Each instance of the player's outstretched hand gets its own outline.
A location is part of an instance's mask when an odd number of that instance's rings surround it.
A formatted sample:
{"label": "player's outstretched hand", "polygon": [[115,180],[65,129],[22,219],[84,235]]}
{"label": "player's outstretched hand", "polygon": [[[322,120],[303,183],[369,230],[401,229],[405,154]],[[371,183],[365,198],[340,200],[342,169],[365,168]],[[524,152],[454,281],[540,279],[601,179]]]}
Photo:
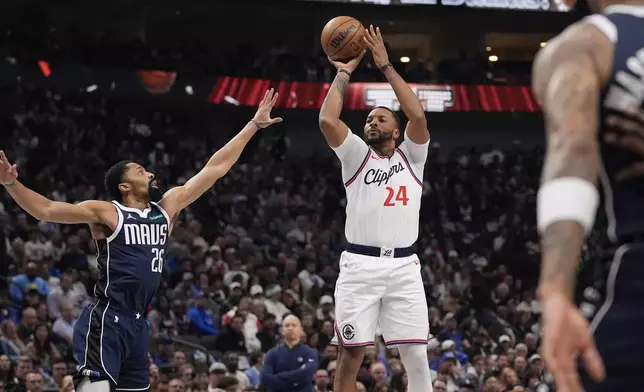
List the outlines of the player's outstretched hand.
{"label": "player's outstretched hand", "polygon": [[278,93],[274,92],[274,88],[270,88],[272,89],[267,90],[262,100],[259,105],[258,109],[254,117],[253,116],[253,121],[261,128],[265,128],[269,126],[283,121],[281,117],[271,118],[270,114],[272,109],[277,101],[278,97]]}
{"label": "player's outstretched hand", "polygon": [[542,303],[542,319],[541,324],[543,337],[541,346],[542,354],[548,369],[554,375],[558,392],[583,392],[577,367],[577,357],[581,356],[585,368],[590,376],[597,381],[601,381],[605,376],[605,369],[601,358],[595,346],[589,324],[581,313],[565,294],[556,292],[544,297]]}
{"label": "player's outstretched hand", "polygon": [[332,65],[338,70],[342,69],[347,71],[353,73],[361,61],[368,50],[364,49],[359,56],[346,62],[335,61],[330,58],[328,58]]}
{"label": "player's outstretched hand", "polygon": [[386,65],[389,64],[389,60],[386,48],[379,27],[374,28],[372,24],[369,29],[365,29],[365,34],[364,39],[367,46],[372,53],[375,65],[379,68],[381,68]]}
{"label": "player's outstretched hand", "polygon": [[644,124],[644,111],[638,108],[629,111],[630,118],[619,116],[608,116],[606,120],[607,124],[612,127],[612,131],[606,134],[604,139],[607,143],[633,152],[639,155],[643,160],[627,167],[617,173],[615,178],[619,181],[622,181],[640,177],[644,177]]}
{"label": "player's outstretched hand", "polygon": [[17,177],[18,177],[17,168],[15,164],[13,165],[9,162],[4,152],[0,150],[0,184],[5,185],[11,184],[16,181]]}

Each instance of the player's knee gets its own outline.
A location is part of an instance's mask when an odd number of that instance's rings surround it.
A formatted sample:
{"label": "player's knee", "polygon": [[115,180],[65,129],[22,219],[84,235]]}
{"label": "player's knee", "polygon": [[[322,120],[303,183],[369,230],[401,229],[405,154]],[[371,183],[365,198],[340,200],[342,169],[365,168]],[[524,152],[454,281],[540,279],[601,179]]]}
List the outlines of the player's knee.
{"label": "player's knee", "polygon": [[399,352],[404,365],[408,373],[413,372],[423,371],[428,368],[427,363],[428,359],[426,349],[426,345],[414,344],[408,345],[402,345],[398,347]]}
{"label": "player's knee", "polygon": [[111,386],[108,380],[91,381],[88,377],[84,377],[78,384],[76,388],[76,392],[111,392]]}
{"label": "player's knee", "polygon": [[337,359],[343,363],[349,363],[354,364],[356,363],[361,364],[365,354],[366,348],[364,347],[345,347],[340,345],[339,347],[340,351]]}

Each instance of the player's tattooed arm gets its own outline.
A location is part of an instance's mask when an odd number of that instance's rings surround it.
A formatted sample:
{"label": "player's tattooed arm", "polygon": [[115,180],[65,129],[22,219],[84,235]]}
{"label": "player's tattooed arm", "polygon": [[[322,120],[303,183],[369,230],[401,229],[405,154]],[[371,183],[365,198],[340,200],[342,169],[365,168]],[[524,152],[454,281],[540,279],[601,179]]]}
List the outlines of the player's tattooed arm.
{"label": "player's tattooed arm", "polygon": [[329,89],[321,107],[319,115],[319,126],[327,141],[331,147],[336,147],[342,144],[348,133],[348,127],[339,119],[342,109],[345,90],[349,82],[349,75],[343,72],[338,72]]}
{"label": "player's tattooed arm", "polygon": [[[600,162],[597,134],[599,117],[599,96],[605,67],[597,62],[597,50],[602,50],[603,45],[596,45],[603,35],[592,26],[583,24],[573,26],[537,54],[533,67],[533,92],[544,107],[547,140],[547,150],[542,173],[542,183],[562,177],[576,177],[596,184]],[[550,224],[542,234],[542,267],[539,287],[541,295],[554,290],[572,297],[578,263],[585,238],[585,229],[577,221],[567,220]]]}
{"label": "player's tattooed arm", "polygon": [[350,79],[350,74],[353,73],[366,53],[366,49],[357,57],[345,63],[340,62],[329,59],[331,63],[338,71],[329,89],[321,107],[318,120],[319,126],[329,145],[334,148],[340,146],[347,137],[349,130],[346,124],[340,120],[340,115],[342,110],[345,91]]}
{"label": "player's tattooed arm", "polygon": [[271,118],[271,111],[278,99],[278,94],[271,88],[265,94],[255,115],[238,134],[219,150],[213,154],[202,170],[190,179],[183,185],[172,188],[166,193],[160,203],[172,220],[182,210],[194,202],[213,186],[215,182],[226,174],[238,160],[249,141],[258,130],[283,121],[281,117]]}

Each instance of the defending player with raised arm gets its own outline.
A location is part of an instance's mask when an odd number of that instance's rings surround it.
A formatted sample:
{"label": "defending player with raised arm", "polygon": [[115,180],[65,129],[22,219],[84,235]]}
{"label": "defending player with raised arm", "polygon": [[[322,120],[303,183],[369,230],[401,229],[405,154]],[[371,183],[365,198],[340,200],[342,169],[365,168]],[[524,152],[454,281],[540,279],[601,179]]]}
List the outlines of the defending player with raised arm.
{"label": "defending player with raised arm", "polygon": [[542,265],[538,293],[543,305],[542,321],[543,335],[542,348],[544,359],[555,378],[559,391],[582,391],[576,366],[576,358],[580,353],[587,371],[595,380],[602,380],[605,372],[588,323],[574,303],[573,294],[578,265],[586,235],[592,229],[599,200],[596,184],[600,166],[598,137],[601,89],[611,75],[613,44],[592,24],[578,23],[569,28],[540,51],[534,63],[532,81],[534,94],[543,105],[547,137],[547,149],[537,201],[537,213],[538,227],[541,234]]}
{"label": "defending player with raised arm", "polygon": [[0,151],[0,181],[18,204],[35,218],[51,222],[73,224],[88,223],[97,248],[98,279],[93,291],[93,304],[83,309],[77,320],[73,333],[72,354],[78,365],[75,380],[77,392],[108,392],[112,390],[143,391],[149,388],[149,362],[147,358],[149,334],[145,316],[150,303],[155,296],[162,278],[164,259],[173,222],[180,211],[195,201],[232,168],[253,135],[261,128],[280,122],[280,118],[270,118],[270,112],[279,97],[271,90],[267,91],[253,119],[229,142],[212,156],[202,170],[183,185],[172,188],[164,195],[160,190],[152,174],[135,162],[123,161],[112,166],[105,175],[105,187],[112,201],[86,201],[76,205],[52,201],[26,187],[17,180],[18,174],[16,166],[10,164],[4,152]]}
{"label": "defending player with raised arm", "polygon": [[[217,180],[226,174],[239,158],[243,150],[254,134],[260,129],[282,121],[282,118],[270,118],[270,112],[279,95],[270,89],[265,94],[253,119],[231,140],[211,157],[202,170],[183,185],[175,187],[162,194],[155,180],[154,174],[148,172],[140,165],[134,162],[119,162],[106,173],[106,187],[110,197],[117,198],[111,185],[116,185],[118,191],[123,193],[123,204],[133,208],[145,209],[149,201],[158,202],[173,220],[181,210],[187,207],[212,187]],[[27,188],[19,180],[16,165],[11,165],[4,152],[0,150],[0,182],[19,205],[35,219],[56,223],[71,224],[89,223],[106,225],[112,232],[117,226],[117,213],[111,202],[93,200],[75,204],[53,201]],[[118,170],[123,172],[116,184],[108,183],[116,179],[109,177]]]}

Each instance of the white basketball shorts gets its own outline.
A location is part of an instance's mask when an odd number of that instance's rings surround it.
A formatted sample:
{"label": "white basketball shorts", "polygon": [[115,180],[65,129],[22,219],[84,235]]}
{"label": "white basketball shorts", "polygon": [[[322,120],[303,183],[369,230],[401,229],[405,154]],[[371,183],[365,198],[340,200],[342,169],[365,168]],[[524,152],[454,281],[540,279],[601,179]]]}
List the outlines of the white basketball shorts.
{"label": "white basketball shorts", "polygon": [[393,258],[375,257],[345,252],[341,255],[339,276],[336,283],[335,296],[335,335],[330,344],[337,344],[338,337],[344,347],[357,347],[373,345],[377,326],[380,330],[387,345],[410,344],[426,344],[429,333],[428,311],[426,298],[421,276],[419,260],[416,255],[402,258]]}

